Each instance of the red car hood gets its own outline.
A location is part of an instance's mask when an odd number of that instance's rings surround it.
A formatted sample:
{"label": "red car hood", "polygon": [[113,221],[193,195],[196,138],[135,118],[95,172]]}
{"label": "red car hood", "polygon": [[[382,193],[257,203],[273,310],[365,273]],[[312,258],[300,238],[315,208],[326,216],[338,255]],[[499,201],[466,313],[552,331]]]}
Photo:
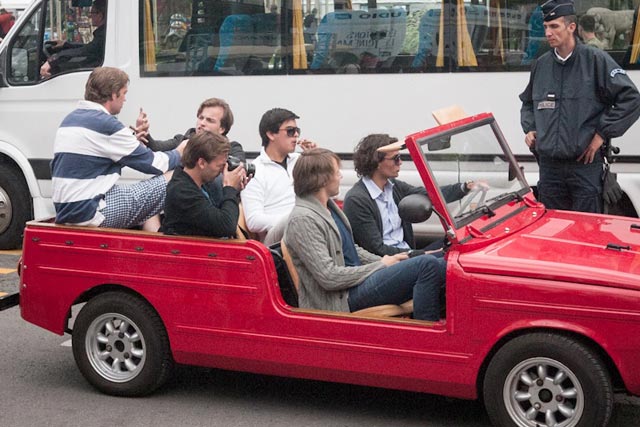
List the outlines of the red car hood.
{"label": "red car hood", "polygon": [[489,245],[480,250],[460,254],[459,261],[465,271],[472,272],[596,284],[633,289],[640,289],[640,219],[621,217],[549,210],[538,221],[509,237]]}

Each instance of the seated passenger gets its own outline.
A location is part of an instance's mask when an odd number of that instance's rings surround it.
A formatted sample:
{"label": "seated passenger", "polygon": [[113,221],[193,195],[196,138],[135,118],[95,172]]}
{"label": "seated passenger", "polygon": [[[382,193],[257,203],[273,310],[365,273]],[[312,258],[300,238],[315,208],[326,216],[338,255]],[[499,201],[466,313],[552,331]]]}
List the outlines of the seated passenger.
{"label": "seated passenger", "polygon": [[[158,214],[164,207],[167,182],[171,176],[172,169],[179,165],[184,144],[171,151],[155,153],[138,141],[128,128],[115,117],[121,110],[126,99],[129,79],[125,72],[112,67],[98,67],[91,73],[85,87],[85,100],[79,102],[78,107],[65,118],[56,133],[53,150],[54,157],[51,163],[52,181],[52,197],[56,211],[56,223],[119,228],[128,228],[141,225]],[[116,185],[125,166],[156,176],[132,185]],[[147,230],[156,231],[160,222],[147,223]]]}
{"label": "seated passenger", "polygon": [[[182,160],[184,167],[177,168],[167,188],[163,231],[168,234],[209,236],[214,237],[234,237],[237,227],[239,212],[238,200],[240,192],[248,181],[243,165],[228,172],[227,161],[230,145],[226,137],[220,134],[204,131],[193,136],[185,148]],[[211,191],[204,185],[214,180],[218,175],[222,175],[223,185],[222,191],[223,195],[220,208],[213,203]]]}
{"label": "seated passenger", "polygon": [[[227,102],[218,98],[209,98],[202,102],[199,107],[196,115],[197,119],[196,128],[190,128],[183,134],[176,134],[173,138],[166,140],[155,140],[148,132],[149,128],[149,124],[146,113],[141,109],[140,114],[136,122],[136,135],[139,140],[147,145],[152,151],[167,151],[175,148],[184,141],[188,140],[195,135],[207,131],[220,134],[226,137],[234,123],[234,117],[231,109]],[[206,185],[212,196],[215,206],[220,207],[223,200],[222,183],[222,175],[220,175],[215,180]],[[241,144],[235,141],[230,141],[230,147],[229,156],[234,157],[244,164],[246,161],[246,156]]]}
{"label": "seated passenger", "polygon": [[90,42],[86,44],[74,43],[58,40],[53,48],[54,52],[41,67],[40,74],[43,79],[64,71],[73,69],[95,67],[101,65],[104,59],[106,35],[106,12],[107,0],[95,0],[92,5],[90,11],[92,27],[94,27],[93,38]]}
{"label": "seated passenger", "polygon": [[[381,147],[394,143],[398,140],[386,134],[372,134],[362,139],[356,147],[354,154],[354,167],[361,179],[346,193],[343,209],[352,226],[355,242],[367,250],[378,255],[390,255],[416,249],[411,223],[402,221],[398,213],[398,203],[406,196],[412,194],[426,194],[424,187],[415,187],[397,179],[402,161],[398,150],[385,153],[376,150]],[[475,183],[467,182],[440,187],[446,202],[452,202],[460,199],[470,191]],[[440,244],[430,249],[437,249]]]}
{"label": "seated passenger", "polygon": [[250,232],[258,234],[263,243],[268,246],[281,240],[287,218],[295,203],[292,173],[299,154],[294,152],[298,144],[303,150],[315,147],[315,144],[305,140],[298,140],[300,133],[296,121],[299,117],[294,113],[288,110],[280,108],[274,108],[263,114],[259,126],[259,130],[262,141],[262,147],[261,152],[254,162],[256,171],[255,176],[249,183],[241,195],[247,226]]}
{"label": "seated passenger", "polygon": [[345,312],[352,312],[373,306],[388,304],[401,304],[413,298],[414,318],[424,320],[439,321],[440,308],[439,295],[445,284],[446,265],[444,259],[426,255],[410,258],[403,253],[381,258],[361,248],[354,243],[349,222],[331,198],[338,195],[341,178],[339,158],[331,151],[324,149],[312,149],[302,153],[294,169],[295,206],[289,217],[283,241],[288,247],[300,280],[299,299],[300,307]]}

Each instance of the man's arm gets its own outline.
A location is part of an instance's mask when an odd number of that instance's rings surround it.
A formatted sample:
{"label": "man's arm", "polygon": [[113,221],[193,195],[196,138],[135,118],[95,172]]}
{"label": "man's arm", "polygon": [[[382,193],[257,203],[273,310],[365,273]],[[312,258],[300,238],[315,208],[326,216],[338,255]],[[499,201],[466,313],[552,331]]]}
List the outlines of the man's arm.
{"label": "man's arm", "polygon": [[522,103],[520,112],[521,118],[521,125],[525,134],[536,130],[533,103],[533,84],[536,67],[536,61],[534,61],[531,66],[530,78],[527,86],[523,92],[519,96]]}
{"label": "man's arm", "polygon": [[637,120],[640,116],[640,95],[636,87],[629,77],[607,53],[596,51],[601,54],[595,56],[595,62],[597,83],[601,100],[608,105],[598,124],[597,133],[605,140],[622,136]]}
{"label": "man's arm", "polygon": [[139,142],[131,132],[130,130],[122,125],[122,128],[117,132],[109,136],[109,144],[105,148],[105,154],[115,162],[147,174],[158,175],[173,169],[180,164],[180,160],[181,156],[178,149],[164,152],[154,152]]}

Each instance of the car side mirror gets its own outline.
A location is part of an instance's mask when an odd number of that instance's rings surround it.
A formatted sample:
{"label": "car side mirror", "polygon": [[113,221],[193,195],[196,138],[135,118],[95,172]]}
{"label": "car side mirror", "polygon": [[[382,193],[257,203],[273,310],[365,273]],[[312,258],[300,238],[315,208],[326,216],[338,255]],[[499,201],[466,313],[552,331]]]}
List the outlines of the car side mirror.
{"label": "car side mirror", "polygon": [[426,195],[420,194],[413,194],[405,197],[401,200],[398,206],[399,215],[403,221],[407,221],[411,223],[420,223],[429,219],[433,211],[433,207],[431,201]]}

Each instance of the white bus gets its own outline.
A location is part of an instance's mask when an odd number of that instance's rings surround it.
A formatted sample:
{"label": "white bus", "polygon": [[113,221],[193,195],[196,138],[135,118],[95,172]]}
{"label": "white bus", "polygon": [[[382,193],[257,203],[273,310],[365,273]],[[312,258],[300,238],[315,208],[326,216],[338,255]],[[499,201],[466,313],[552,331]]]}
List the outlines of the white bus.
{"label": "white bus", "polygon": [[[131,78],[128,100],[119,118],[126,124],[133,124],[141,106],[149,115],[153,136],[167,138],[194,125],[196,108],[205,97],[223,97],[232,107],[236,120],[229,137],[242,143],[251,158],[260,150],[258,123],[263,112],[273,107],[285,107],[299,114],[302,135],[340,154],[344,160],[344,191],[357,180],[349,161],[355,144],[368,133],[387,133],[398,138],[433,125],[431,111],[456,103],[468,113],[493,112],[524,167],[531,185],[537,182],[537,166],[525,146],[519,119],[519,95],[527,85],[530,60],[545,50],[541,14],[536,0],[522,0],[517,2],[445,0],[404,1],[298,0],[108,0],[106,40],[102,64],[122,68]],[[0,249],[19,246],[25,220],[53,216],[49,162],[52,157],[52,143],[58,124],[82,96],[90,68],[73,67],[44,80],[38,72],[46,57],[46,41],[56,39],[89,42],[92,32],[89,18],[90,0],[34,0],[0,46]],[[607,43],[610,54],[640,83],[635,57],[629,60],[635,25],[631,3],[608,0],[576,0],[577,14],[594,14],[598,35]],[[640,209],[640,125],[636,125],[622,138],[613,142],[622,149],[617,165],[618,179],[627,195],[619,213],[635,216]],[[317,33],[305,33],[304,18],[314,7],[317,12]],[[477,156],[478,173],[489,173],[492,167],[491,156]],[[404,164],[401,178],[417,183],[410,164]],[[453,180],[467,180],[455,166],[449,169]],[[140,179],[131,172],[124,179]]]}

